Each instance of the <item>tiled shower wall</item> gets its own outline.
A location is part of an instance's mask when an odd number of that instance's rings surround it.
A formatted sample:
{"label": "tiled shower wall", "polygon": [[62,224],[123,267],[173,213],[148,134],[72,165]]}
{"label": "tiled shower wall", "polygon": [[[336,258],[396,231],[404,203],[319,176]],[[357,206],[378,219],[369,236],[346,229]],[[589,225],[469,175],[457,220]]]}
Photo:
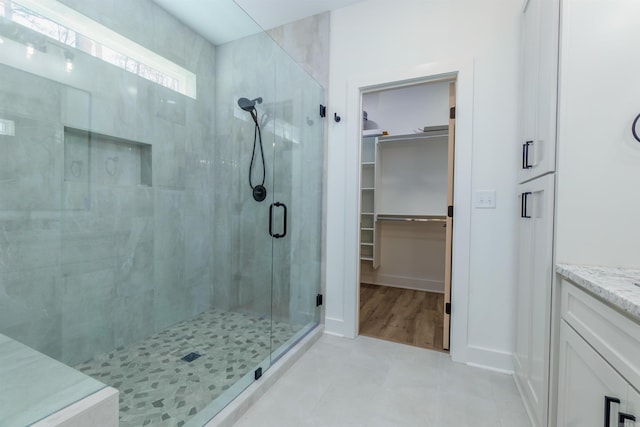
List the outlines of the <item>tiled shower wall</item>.
{"label": "tiled shower wall", "polygon": [[[84,54],[75,52],[74,69],[65,84],[0,65],[0,111],[3,118],[16,121],[15,137],[0,136],[3,153],[0,164],[0,331],[70,365],[149,335],[212,307],[213,211],[212,180],[214,134],[215,48],[148,0],[124,2],[64,0],[67,5],[197,74],[197,100],[190,99]],[[141,170],[148,166],[150,156],[151,177],[141,178]],[[74,129],[96,132],[90,138]],[[56,53],[55,46],[48,49],[49,56]]]}
{"label": "tiled shower wall", "polygon": [[[309,300],[315,293],[320,272],[322,145],[316,126],[326,126],[316,113],[323,94],[301,69],[263,33],[216,48],[148,0],[134,1],[62,0],[67,5],[197,74],[197,100],[183,96],[79,52],[75,54],[73,71],[63,83],[0,65],[0,117],[16,121],[16,137],[0,136],[3,154],[0,158],[0,331],[67,364],[74,364],[142,338],[210,308],[239,309],[268,314],[272,308],[271,281],[273,276],[273,313],[281,320],[304,323],[315,308]],[[289,204],[291,240],[274,241],[268,235],[268,202],[257,204],[251,197],[247,176],[254,131],[248,115],[236,107],[237,97],[264,97],[263,111],[271,115],[264,125],[268,191]],[[304,67],[322,81],[328,70],[328,13],[272,30],[271,34]],[[145,168],[151,177],[143,178]],[[275,154],[274,141],[280,148]]]}

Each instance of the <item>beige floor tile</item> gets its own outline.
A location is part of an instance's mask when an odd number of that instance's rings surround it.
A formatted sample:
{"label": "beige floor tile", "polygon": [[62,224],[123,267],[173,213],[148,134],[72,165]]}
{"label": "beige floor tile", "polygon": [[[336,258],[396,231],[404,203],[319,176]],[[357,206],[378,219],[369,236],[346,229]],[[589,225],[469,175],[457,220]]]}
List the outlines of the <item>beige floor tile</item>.
{"label": "beige floor tile", "polygon": [[448,354],[361,336],[352,340],[325,335],[305,353],[261,399],[236,423],[235,427],[439,427],[447,426],[467,427],[530,427],[521,401],[512,377],[452,362]]}

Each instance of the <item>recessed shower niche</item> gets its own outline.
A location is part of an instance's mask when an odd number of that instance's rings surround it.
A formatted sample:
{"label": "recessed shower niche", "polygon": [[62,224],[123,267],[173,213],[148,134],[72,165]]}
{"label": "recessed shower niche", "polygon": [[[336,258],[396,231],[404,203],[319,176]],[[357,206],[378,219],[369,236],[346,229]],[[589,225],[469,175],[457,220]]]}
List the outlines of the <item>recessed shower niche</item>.
{"label": "recessed shower niche", "polygon": [[88,210],[90,206],[90,195],[91,187],[125,187],[152,186],[152,145],[144,143],[69,127],[64,127],[64,205],[67,210]]}

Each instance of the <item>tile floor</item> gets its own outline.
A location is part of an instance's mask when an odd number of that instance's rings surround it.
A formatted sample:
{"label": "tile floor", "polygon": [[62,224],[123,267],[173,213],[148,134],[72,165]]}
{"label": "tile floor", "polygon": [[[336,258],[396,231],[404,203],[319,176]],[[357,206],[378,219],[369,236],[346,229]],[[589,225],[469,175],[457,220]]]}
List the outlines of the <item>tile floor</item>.
{"label": "tile floor", "polygon": [[[74,368],[120,391],[120,427],[150,426],[155,427],[179,427],[214,400],[268,356],[272,348],[276,349],[296,334],[302,327],[246,314],[216,310],[201,313],[193,319],[179,323],[144,340],[96,357]],[[182,357],[193,351],[202,356],[190,362],[183,361]]]}
{"label": "tile floor", "polygon": [[531,427],[512,376],[454,363],[447,354],[361,336],[354,341],[325,335],[310,348],[233,427],[404,427],[434,426],[441,427]]}

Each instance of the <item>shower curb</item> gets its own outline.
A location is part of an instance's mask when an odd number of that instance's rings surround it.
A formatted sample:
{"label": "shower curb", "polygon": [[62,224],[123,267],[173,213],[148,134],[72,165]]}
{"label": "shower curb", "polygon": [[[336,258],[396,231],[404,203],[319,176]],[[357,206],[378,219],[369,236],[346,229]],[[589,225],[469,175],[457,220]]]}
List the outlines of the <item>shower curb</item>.
{"label": "shower curb", "polygon": [[276,382],[314,343],[320,339],[324,332],[324,325],[320,324],[312,330],[292,348],[286,353],[271,367],[267,371],[260,379],[252,384],[246,389],[212,419],[202,427],[232,427],[248,410],[261,397],[273,386]]}

